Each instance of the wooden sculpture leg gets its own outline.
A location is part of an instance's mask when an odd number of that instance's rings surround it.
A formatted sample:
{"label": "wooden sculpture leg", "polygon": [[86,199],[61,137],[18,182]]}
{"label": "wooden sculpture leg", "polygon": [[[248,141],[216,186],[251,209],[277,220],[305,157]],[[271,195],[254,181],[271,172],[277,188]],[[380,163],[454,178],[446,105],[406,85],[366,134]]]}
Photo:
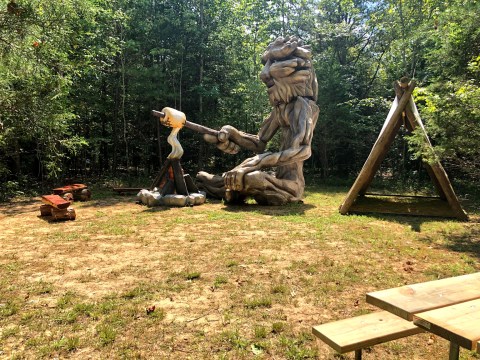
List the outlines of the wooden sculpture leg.
{"label": "wooden sculpture leg", "polygon": [[196,179],[198,187],[202,190],[206,191],[208,195],[218,198],[223,198],[230,203],[242,203],[248,196],[252,196],[259,205],[283,205],[290,202],[296,202],[300,201],[303,194],[303,186],[296,180],[278,179],[273,175],[259,171],[255,171],[246,175],[244,179],[244,190],[240,191],[225,191],[224,180],[222,176],[209,174],[205,172],[199,172]]}

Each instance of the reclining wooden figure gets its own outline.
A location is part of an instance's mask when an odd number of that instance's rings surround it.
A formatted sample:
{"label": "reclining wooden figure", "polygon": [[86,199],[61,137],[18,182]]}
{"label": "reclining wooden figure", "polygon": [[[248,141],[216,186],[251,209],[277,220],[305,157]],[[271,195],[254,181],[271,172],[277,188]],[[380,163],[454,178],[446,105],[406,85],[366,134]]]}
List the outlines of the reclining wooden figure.
{"label": "reclining wooden figure", "polygon": [[[222,198],[231,203],[243,203],[247,197],[252,196],[257,203],[264,205],[281,205],[291,202],[301,201],[304,190],[303,162],[311,156],[311,142],[319,111],[315,102],[317,98],[317,81],[311,59],[311,52],[308,46],[304,46],[302,41],[294,37],[278,38],[268,46],[262,57],[263,69],[260,75],[261,80],[266,84],[270,102],[273,107],[271,114],[264,121],[257,135],[247,134],[229,125],[223,126],[219,132],[192,123],[182,124],[204,134],[204,140],[215,145],[225,153],[236,154],[242,147],[260,154],[246,160],[231,170],[221,175],[212,175],[205,172],[198,172],[196,179],[198,187],[214,197]],[[264,152],[267,144],[280,129],[282,137],[279,152]],[[276,167],[275,175],[260,171],[263,169]],[[159,120],[165,125],[170,126],[164,117]]]}

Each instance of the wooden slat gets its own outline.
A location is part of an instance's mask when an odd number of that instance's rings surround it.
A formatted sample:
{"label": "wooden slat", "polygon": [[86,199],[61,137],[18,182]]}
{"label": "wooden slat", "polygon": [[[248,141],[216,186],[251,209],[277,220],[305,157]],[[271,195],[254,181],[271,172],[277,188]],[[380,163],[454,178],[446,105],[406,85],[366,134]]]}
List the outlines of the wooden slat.
{"label": "wooden slat", "polygon": [[480,353],[480,341],[478,342],[477,343],[477,352]]}
{"label": "wooden slat", "polygon": [[61,195],[68,192],[80,191],[87,188],[88,187],[84,184],[73,184],[69,185],[66,185],[66,186],[53,189],[53,194],[60,195]]}
{"label": "wooden slat", "polygon": [[476,273],[417,284],[410,285],[369,293],[366,296],[366,301],[371,304],[388,311],[410,321],[412,320],[414,314],[480,298],[480,272]]}
{"label": "wooden slat", "polygon": [[70,202],[65,200],[59,196],[57,195],[43,195],[42,198],[42,202],[46,203],[45,204],[53,206],[54,208],[61,209],[66,209],[70,206]]}
{"label": "wooden slat", "polygon": [[478,340],[480,340],[480,299],[470,301],[429,311],[416,314],[414,318],[414,323],[430,332],[442,337],[463,347],[470,350],[476,350]]}
{"label": "wooden slat", "polygon": [[419,333],[424,331],[413,324],[385,311],[382,311],[352,318],[337,321],[316,326],[312,329],[313,334],[326,343],[339,353],[343,353],[356,350]]}

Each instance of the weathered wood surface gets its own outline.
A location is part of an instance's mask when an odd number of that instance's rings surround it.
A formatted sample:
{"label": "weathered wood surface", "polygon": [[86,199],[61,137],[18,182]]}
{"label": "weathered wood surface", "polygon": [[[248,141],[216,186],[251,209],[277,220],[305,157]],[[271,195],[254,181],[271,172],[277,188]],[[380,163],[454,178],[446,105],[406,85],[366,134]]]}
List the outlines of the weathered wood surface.
{"label": "weathered wood surface", "polygon": [[470,350],[477,350],[477,343],[480,339],[480,299],[479,299],[437,309],[416,314],[414,318],[414,323],[430,332]]}
{"label": "weathered wood surface", "polygon": [[377,211],[371,209],[366,209],[360,204],[359,195],[364,196],[366,192],[395,138],[401,125],[405,122],[405,127],[410,131],[420,128],[423,132],[423,135],[428,146],[432,147],[411,94],[415,85],[413,81],[410,84],[395,82],[394,89],[395,87],[396,97],[378,138],[358,176],[339,209],[340,213],[345,214],[349,212],[383,212],[393,214],[397,214],[429,216],[455,217],[463,221],[468,221],[468,216],[462,208],[445,171],[441,164],[437,161],[433,163],[424,163],[428,173],[431,178],[440,197],[448,201],[451,211],[441,211],[441,214],[437,215],[437,211],[429,211],[422,213],[420,208],[416,209],[412,208],[402,208],[396,209],[392,206],[390,209]]}
{"label": "weathered wood surface", "polygon": [[365,192],[379,166],[386,154],[401,124],[400,119],[402,113],[415,87],[415,83],[413,80],[405,90],[403,97],[399,100],[395,98],[390,111],[386,119],[379,135],[366,161],[344,201],[341,205],[339,210],[341,214],[346,214],[361,191]]}
{"label": "weathered wood surface", "polygon": [[198,193],[199,191],[199,189],[198,188],[189,174],[185,174],[184,176],[184,180],[186,184],[188,192],[191,193]]}
{"label": "weathered wood surface", "polygon": [[164,180],[165,176],[169,170],[171,166],[171,161],[170,159],[166,159],[166,160],[162,166],[158,174],[155,178],[150,187],[150,190],[153,190],[156,186],[157,188],[160,187],[162,184],[162,180]]}
{"label": "weathered wood surface", "polygon": [[53,206],[54,208],[61,209],[66,209],[70,206],[70,202],[67,201],[57,195],[43,195],[42,198],[42,202],[46,203],[45,204]]}
{"label": "weathered wood surface", "polygon": [[480,272],[471,274],[421,283],[368,293],[366,296],[366,301],[371,304],[401,317],[412,322],[414,314],[444,307],[476,299],[480,299]]}
{"label": "weathered wood surface", "polygon": [[171,159],[171,162],[174,174],[174,178],[176,193],[181,195],[188,196],[188,192],[186,183],[185,183],[183,171],[181,167],[180,163],[178,159]]}
{"label": "weathered wood surface", "polygon": [[[201,172],[197,174],[197,183],[200,189],[206,191],[211,197],[221,197],[228,203],[237,204],[244,203],[248,197],[253,197],[259,205],[282,205],[292,202],[299,202],[303,198],[305,182],[303,171],[303,162],[311,156],[311,143],[319,113],[319,109],[316,103],[318,90],[318,85],[314,70],[310,48],[304,44],[302,40],[295,37],[280,37],[268,45],[262,56],[263,68],[259,76],[267,87],[267,91],[272,110],[269,116],[265,118],[257,134],[249,134],[226,124],[216,135],[205,134],[204,139],[226,153],[235,154],[242,148],[259,154],[246,159],[235,167],[223,173],[221,181],[207,173]],[[267,145],[274,137],[277,132],[281,134],[279,151],[266,151]],[[275,176],[266,170],[275,169]]]}
{"label": "weathered wood surface", "polygon": [[386,311],[382,311],[365,315],[324,324],[312,327],[313,334],[340,353],[343,353],[360,349],[423,332],[423,330],[412,323],[401,318]]}
{"label": "weathered wood surface", "polygon": [[57,221],[66,220],[75,220],[76,216],[75,210],[72,207],[65,209],[60,209],[52,208],[52,219]]}
{"label": "weathered wood surface", "polygon": [[40,206],[40,216],[51,216],[52,212],[52,210],[53,206],[46,204],[44,204]]}
{"label": "weathered wood surface", "polygon": [[53,189],[53,194],[58,195],[63,195],[64,193],[71,192],[78,192],[84,189],[87,189],[87,186],[84,184],[70,184],[72,185],[68,185],[61,187]]}

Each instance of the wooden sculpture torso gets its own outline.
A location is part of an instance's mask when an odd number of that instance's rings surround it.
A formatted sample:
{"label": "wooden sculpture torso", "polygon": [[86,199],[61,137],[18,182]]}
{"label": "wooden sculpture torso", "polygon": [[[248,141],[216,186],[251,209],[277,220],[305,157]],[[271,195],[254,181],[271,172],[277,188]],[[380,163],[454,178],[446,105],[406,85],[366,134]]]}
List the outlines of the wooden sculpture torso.
{"label": "wooden sculpture torso", "polygon": [[[260,76],[266,86],[273,109],[269,117],[265,119],[257,135],[246,134],[230,126],[224,126],[217,137],[205,135],[206,140],[216,144],[218,148],[228,153],[236,153],[241,147],[260,154],[246,160],[220,177],[201,172],[197,176],[198,185],[212,195],[225,198],[227,202],[240,202],[251,195],[259,204],[280,205],[301,200],[304,190],[303,161],[310,157],[313,132],[318,116],[319,110],[315,102],[317,95],[317,82],[311,61],[311,54],[308,48],[295,38],[279,38],[269,45],[262,58],[264,66]],[[266,145],[280,129],[282,137],[280,149],[276,152],[264,152]],[[274,175],[259,170],[273,167],[277,170]]]}

